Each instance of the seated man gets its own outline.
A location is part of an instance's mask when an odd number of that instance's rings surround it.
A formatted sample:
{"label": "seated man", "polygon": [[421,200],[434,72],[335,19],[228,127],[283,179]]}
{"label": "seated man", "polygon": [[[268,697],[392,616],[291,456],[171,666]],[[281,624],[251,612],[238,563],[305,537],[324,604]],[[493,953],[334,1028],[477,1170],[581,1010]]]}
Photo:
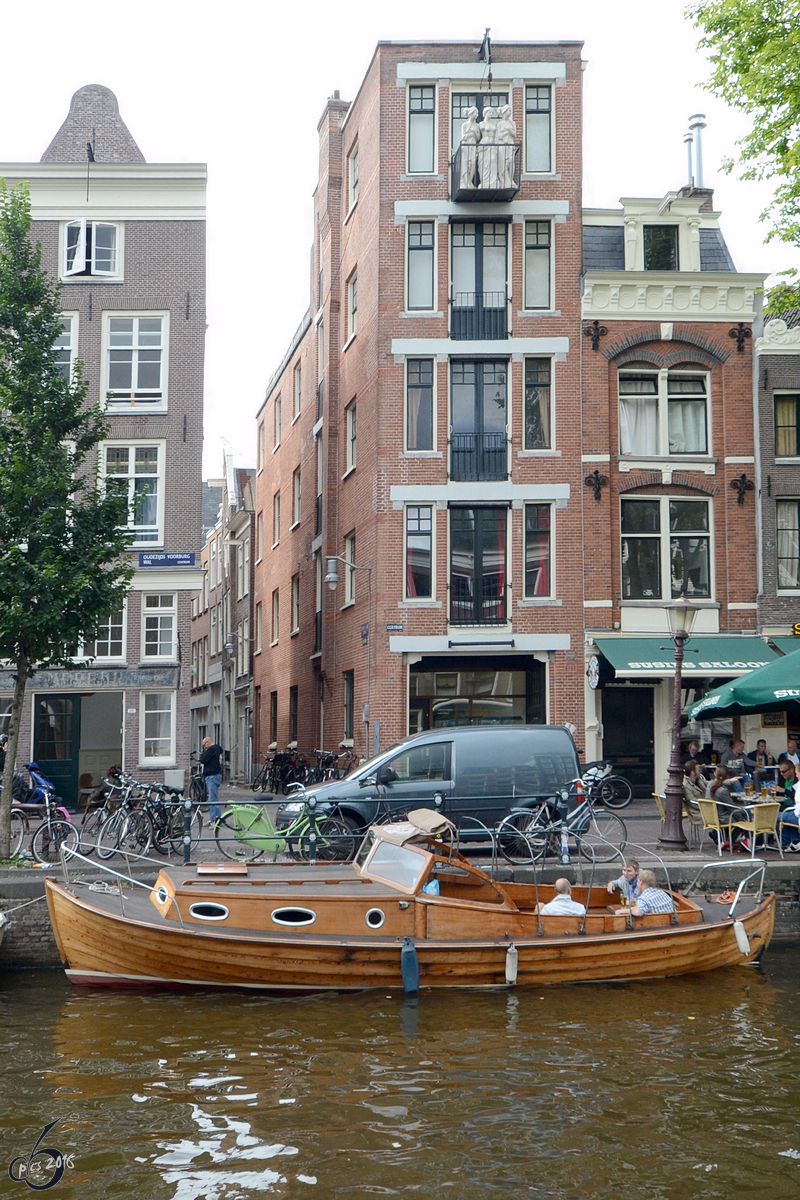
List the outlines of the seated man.
{"label": "seated man", "polygon": [[571,899],[571,882],[565,878],[560,878],[555,881],[555,895],[553,899],[540,908],[541,915],[572,915],[583,916],[586,911],[585,906]]}
{"label": "seated man", "polygon": [[626,864],[623,868],[621,876],[615,880],[608,882],[607,890],[610,894],[617,890],[624,896],[627,903],[631,905],[634,901],[639,872],[639,862],[635,859],[629,858]]}
{"label": "seated man", "polygon": [[749,757],[756,765],[753,771],[754,781],[758,787],[763,782],[774,782],[775,772],[763,770],[761,768],[776,766],[774,756],[768,751],[766,739],[758,739],[756,749],[750,753]]}
{"label": "seated man", "polygon": [[751,772],[755,764],[745,753],[745,742],[741,739],[732,739],[730,750],[722,755],[721,764],[726,767],[731,778],[731,787],[733,791],[743,792],[745,783],[749,782],[751,778]]}
{"label": "seated man", "polygon": [[695,759],[688,759],[684,765],[684,774],[682,782],[684,797],[690,812],[697,816],[699,812],[697,800],[706,798],[706,782],[703,776],[700,764]]}
{"label": "seated man", "polygon": [[800,852],[800,783],[797,768],[788,756],[782,758],[779,765],[779,771],[784,790],[782,795],[779,791],[777,798],[781,804],[781,810],[778,815],[778,827],[781,831],[782,846],[793,852]]}
{"label": "seated man", "polygon": [[656,886],[656,878],[653,872],[643,868],[639,873],[637,888],[639,893],[635,903],[629,909],[621,908],[615,910],[617,915],[626,915],[629,910],[634,916],[641,916],[653,913],[674,913],[674,905],[672,897],[665,891]]}

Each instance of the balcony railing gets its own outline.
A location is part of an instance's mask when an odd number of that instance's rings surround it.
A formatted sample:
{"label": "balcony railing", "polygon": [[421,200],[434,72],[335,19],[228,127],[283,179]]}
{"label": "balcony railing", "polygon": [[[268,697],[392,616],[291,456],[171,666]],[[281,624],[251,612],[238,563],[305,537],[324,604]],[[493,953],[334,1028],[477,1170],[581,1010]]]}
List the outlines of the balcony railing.
{"label": "balcony railing", "polygon": [[520,144],[477,143],[461,145],[454,153],[451,164],[451,199],[456,202],[485,201],[510,201],[520,189]]}
{"label": "balcony railing", "polygon": [[457,433],[451,435],[450,445],[451,449],[450,478],[456,481],[502,481],[508,479],[507,446],[507,438],[505,433]]}
{"label": "balcony railing", "polygon": [[451,338],[455,340],[490,339],[504,339],[508,338],[507,299],[506,291],[498,292],[457,292],[453,294],[451,302]]}

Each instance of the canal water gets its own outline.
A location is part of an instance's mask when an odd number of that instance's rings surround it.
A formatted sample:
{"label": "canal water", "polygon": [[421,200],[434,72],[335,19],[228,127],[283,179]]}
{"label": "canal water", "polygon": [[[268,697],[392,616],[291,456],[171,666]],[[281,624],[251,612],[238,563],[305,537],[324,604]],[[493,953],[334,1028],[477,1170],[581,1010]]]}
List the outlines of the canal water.
{"label": "canal water", "polygon": [[395,991],[284,1000],[225,994],[141,993],[73,988],[59,971],[0,975],[0,1196],[30,1196],[26,1183],[10,1181],[7,1166],[16,1155],[27,1158],[46,1124],[59,1120],[41,1144],[67,1156],[63,1176],[46,1194],[55,1198],[165,1200],[258,1200],[262,1197],[412,1197],[426,1200],[546,1197],[591,1200],[598,1197],[750,1200],[763,1192],[775,1200],[800,1196],[800,948],[773,948],[763,969],[741,968],[666,982],[430,996],[411,1002]]}

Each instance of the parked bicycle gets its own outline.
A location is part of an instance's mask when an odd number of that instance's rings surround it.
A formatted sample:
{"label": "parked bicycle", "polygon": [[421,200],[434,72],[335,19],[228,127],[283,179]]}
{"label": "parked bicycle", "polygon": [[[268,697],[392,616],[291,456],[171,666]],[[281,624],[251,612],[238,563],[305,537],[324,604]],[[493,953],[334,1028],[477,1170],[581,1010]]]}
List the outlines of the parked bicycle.
{"label": "parked bicycle", "polygon": [[321,861],[349,861],[354,856],[359,840],[350,827],[330,814],[330,805],[318,805],[313,796],[304,801],[301,811],[288,827],[278,831],[266,807],[262,805],[231,805],[214,824],[214,834],[218,848],[224,857],[238,861],[254,861],[267,851],[276,854],[286,851],[299,862],[313,857]]}
{"label": "parked bicycle", "polygon": [[632,799],[632,788],[628,780],[621,775],[613,774],[611,765],[600,762],[588,763],[583,771],[582,779],[584,788],[591,796],[593,803],[597,803],[609,808],[620,809],[628,806]]}
{"label": "parked bicycle", "polygon": [[562,834],[566,834],[567,846],[572,839],[583,857],[597,863],[609,862],[620,856],[627,840],[627,829],[622,819],[614,813],[602,808],[595,808],[591,793],[582,792],[582,779],[572,783],[579,802],[571,812],[566,812],[570,793],[564,792],[559,798],[551,797],[528,808],[514,809],[499,825],[497,831],[497,844],[504,858],[516,865],[523,865],[543,859],[549,854],[559,855],[562,845]]}
{"label": "parked bicycle", "polygon": [[44,775],[36,762],[24,764],[33,785],[24,809],[17,805],[12,811],[12,847],[16,844],[17,853],[23,852],[32,818],[41,816],[44,807],[44,819],[34,828],[30,838],[30,851],[39,863],[52,863],[58,861],[61,847],[76,849],[79,843],[79,834],[67,810],[61,803],[53,785]]}

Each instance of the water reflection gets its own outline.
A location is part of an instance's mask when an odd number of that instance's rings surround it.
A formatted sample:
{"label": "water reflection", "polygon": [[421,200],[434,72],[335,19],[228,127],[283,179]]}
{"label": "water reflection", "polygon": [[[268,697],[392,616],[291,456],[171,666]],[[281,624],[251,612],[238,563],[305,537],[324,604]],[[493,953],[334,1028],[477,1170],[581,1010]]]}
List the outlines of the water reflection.
{"label": "water reflection", "polygon": [[796,1047],[800,1046],[797,950],[774,950],[762,975],[748,968],[661,983],[430,996],[411,1003],[395,992],[278,1000],[220,994],[125,993],[73,989],[57,972],[0,977],[0,1019],[4,1029],[0,1097],[4,1118],[3,1163],[32,1145],[44,1125],[59,1115],[62,1147],[76,1158],[54,1193],[59,1197],[141,1196],[144,1200],[214,1200],[268,1196],[293,1198],[311,1189],[320,1197],[442,1195],[468,1200],[523,1195],[587,1200],[620,1194],[652,1200],[751,1197],[767,1178],[776,1198],[797,1195],[800,1176]]}

